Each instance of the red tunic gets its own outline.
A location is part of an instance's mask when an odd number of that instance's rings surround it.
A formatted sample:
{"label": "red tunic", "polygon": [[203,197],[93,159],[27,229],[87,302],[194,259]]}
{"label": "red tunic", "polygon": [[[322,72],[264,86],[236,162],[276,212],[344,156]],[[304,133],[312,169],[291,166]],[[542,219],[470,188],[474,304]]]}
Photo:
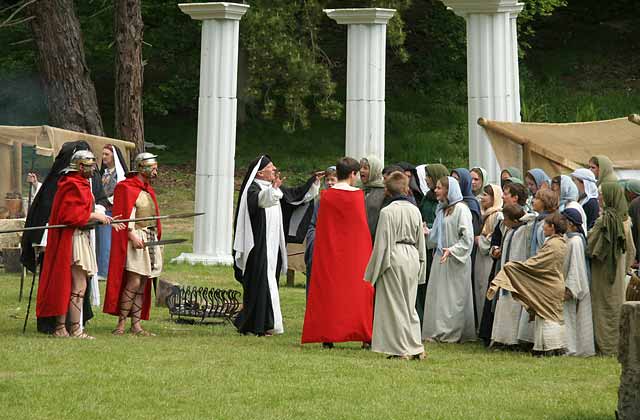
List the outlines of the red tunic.
{"label": "red tunic", "polygon": [[73,233],[76,228],[87,224],[93,209],[93,197],[89,181],[76,172],[60,178],[52,206],[49,221],[50,225],[64,224],[71,227],[60,229],[50,229],[47,234],[47,243],[38,288],[36,307],[36,314],[38,318],[58,316],[66,314],[68,310],[72,285],[72,276],[71,272],[72,258]]}
{"label": "red tunic", "polygon": [[336,189],[330,189],[322,192],[319,206],[310,285],[302,336],[302,343],[325,342],[342,342],[351,341],[370,342],[372,334],[374,290],[371,284],[364,280],[364,275],[372,249],[372,244],[365,211],[364,193],[360,191],[348,191]]}
{"label": "red tunic", "polygon": [[[126,228],[120,231],[112,230],[111,249],[108,275],[103,312],[117,316],[119,315],[119,300],[125,284],[128,243],[128,232]],[[142,182],[138,177],[134,175],[117,184],[114,193],[114,202],[112,210],[112,215],[118,215],[122,218],[129,218],[136,201],[141,191],[145,191],[150,194],[154,202],[157,216],[160,214],[155,192],[150,184]],[[147,281],[144,295],[141,319],[148,320],[149,316],[151,299],[151,282]],[[159,240],[161,237],[161,223],[158,219],[156,225]]]}

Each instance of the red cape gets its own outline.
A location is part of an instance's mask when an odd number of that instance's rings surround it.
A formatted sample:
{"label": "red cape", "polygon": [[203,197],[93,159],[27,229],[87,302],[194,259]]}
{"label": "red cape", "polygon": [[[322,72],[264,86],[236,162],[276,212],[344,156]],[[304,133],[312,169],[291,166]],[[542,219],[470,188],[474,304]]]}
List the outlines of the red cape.
{"label": "red cape", "polygon": [[[125,282],[125,272],[128,244],[128,230],[124,229],[118,232],[112,229],[111,248],[107,283],[103,312],[119,317],[119,301]],[[156,210],[156,216],[160,214],[155,192],[150,184],[144,183],[136,176],[131,176],[123,181],[118,183],[114,191],[114,204],[112,210],[112,215],[117,215],[121,218],[129,218],[136,201],[141,191],[145,191],[150,194],[154,202]],[[151,299],[151,281],[147,281],[144,295],[141,319],[148,320],[149,316]],[[156,223],[159,240],[162,234],[160,219]]]}
{"label": "red cape", "polygon": [[360,191],[349,191],[334,189],[322,191],[318,213],[311,278],[302,336],[302,343],[359,341],[370,342],[372,334],[374,291],[372,285],[364,280],[364,275],[372,249],[372,244],[365,211],[364,193]]}
{"label": "red cape", "polygon": [[72,255],[73,233],[76,228],[87,224],[93,209],[93,197],[89,181],[76,172],[65,176],[59,180],[48,223],[52,225],[62,224],[72,226],[68,228],[49,230],[47,234],[47,243],[38,288],[36,307],[36,317],[41,318],[63,315],[67,313],[69,304],[72,283],[71,266]]}

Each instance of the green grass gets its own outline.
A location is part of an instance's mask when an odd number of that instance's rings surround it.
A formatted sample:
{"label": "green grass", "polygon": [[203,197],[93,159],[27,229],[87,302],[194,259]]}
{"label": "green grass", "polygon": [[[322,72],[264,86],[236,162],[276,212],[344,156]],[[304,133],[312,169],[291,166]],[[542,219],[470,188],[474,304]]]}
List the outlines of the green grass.
{"label": "green grass", "polygon": [[[146,328],[159,335],[151,338],[115,337],[110,334],[115,325],[115,317],[97,313],[87,330],[96,337],[95,341],[52,338],[36,333],[33,306],[27,334],[21,333],[27,301],[18,302],[18,275],[0,274],[0,394],[1,418],[58,419],[112,418],[143,419],[152,418],[185,419],[226,418],[232,419],[293,418],[574,419],[611,419],[616,406],[620,370],[614,358],[534,358],[524,354],[486,352],[479,344],[426,346],[429,358],[424,362],[387,360],[381,355],[361,350],[358,343],[342,344],[332,351],[322,350],[319,345],[300,346],[306,294],[302,287],[281,288],[285,335],[267,338],[239,336],[231,325],[200,326],[171,323],[166,308],[154,307]],[[167,264],[163,277],[183,284],[238,288],[228,267],[210,267]],[[161,204],[167,213],[187,208],[193,204],[193,193],[188,187],[194,178],[186,176],[158,187]],[[192,225],[188,222],[172,222],[165,225],[166,237],[191,237]],[[190,245],[166,246],[166,260],[190,249]]]}

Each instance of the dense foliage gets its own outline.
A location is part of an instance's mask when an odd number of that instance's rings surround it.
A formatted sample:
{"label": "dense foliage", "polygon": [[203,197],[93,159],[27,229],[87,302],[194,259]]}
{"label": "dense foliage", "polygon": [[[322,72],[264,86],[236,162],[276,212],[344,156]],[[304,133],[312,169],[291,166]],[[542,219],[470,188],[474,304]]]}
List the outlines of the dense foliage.
{"label": "dense foliage", "polygon": [[[388,26],[388,60],[389,84],[391,88],[410,86],[417,91],[424,90],[431,83],[444,78],[463,80],[465,75],[465,36],[464,21],[446,9],[438,0],[255,0],[250,2],[251,8],[241,22],[240,115],[249,118],[274,119],[288,132],[309,127],[312,113],[324,119],[339,119],[343,113],[341,98],[346,66],[346,29],[326,17],[322,9],[352,7],[385,7],[399,10]],[[150,117],[196,111],[197,106],[200,41],[200,26],[181,12],[173,0],[142,0],[145,29],[145,114]],[[42,98],[37,95],[35,56],[27,23],[0,29],[0,40],[3,50],[0,56],[0,105],[11,103],[15,121],[43,115]],[[98,92],[102,111],[109,116],[112,112],[113,58],[113,5],[109,0],[78,0],[75,5],[81,21],[87,58]],[[527,47],[535,20],[564,4],[565,0],[525,0],[526,6],[520,19],[523,43]],[[0,11],[18,2],[5,0],[0,2]],[[0,22],[11,14],[11,9],[0,13]],[[36,95],[23,96],[25,86]]]}

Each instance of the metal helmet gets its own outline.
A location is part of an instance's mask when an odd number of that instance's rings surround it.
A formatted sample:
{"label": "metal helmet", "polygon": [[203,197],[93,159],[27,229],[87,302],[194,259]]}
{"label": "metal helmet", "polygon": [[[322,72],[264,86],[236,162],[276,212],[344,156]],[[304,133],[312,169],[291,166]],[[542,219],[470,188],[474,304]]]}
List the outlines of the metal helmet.
{"label": "metal helmet", "polygon": [[74,153],[70,160],[69,166],[61,172],[65,174],[71,172],[77,172],[81,173],[84,177],[88,178],[92,176],[95,170],[96,166],[96,159],[93,153],[89,150],[80,150],[75,152]]}
{"label": "metal helmet", "polygon": [[154,167],[158,165],[157,158],[158,156],[148,152],[144,152],[137,155],[134,160],[133,164],[134,172],[140,173],[149,178],[152,177],[152,171]]}

